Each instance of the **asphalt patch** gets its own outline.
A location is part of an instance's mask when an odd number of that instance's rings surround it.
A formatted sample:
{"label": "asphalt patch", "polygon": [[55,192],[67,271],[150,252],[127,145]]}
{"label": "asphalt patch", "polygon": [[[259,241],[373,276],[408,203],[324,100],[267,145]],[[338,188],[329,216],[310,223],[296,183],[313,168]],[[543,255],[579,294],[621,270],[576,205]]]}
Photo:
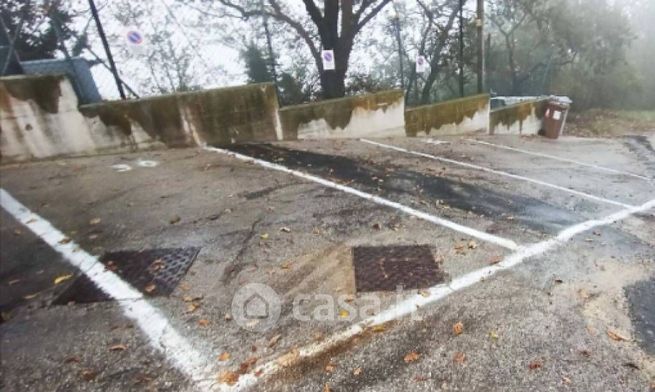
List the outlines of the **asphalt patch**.
{"label": "asphalt patch", "polygon": [[370,161],[360,161],[347,157],[292,149],[266,144],[247,144],[228,147],[233,151],[326,178],[330,178],[339,183],[347,184],[352,187],[395,200],[400,195],[407,195],[434,203],[437,199],[452,208],[490,217],[513,216],[513,223],[547,234],[554,234],[565,228],[585,220],[569,210],[552,205],[537,199],[499,191],[488,187],[439,176],[422,173],[398,166],[377,164]]}
{"label": "asphalt patch", "polygon": [[637,337],[638,342],[643,349],[652,355],[655,355],[655,277],[652,277],[648,280],[642,281],[630,286],[625,289],[629,304],[630,314]]}

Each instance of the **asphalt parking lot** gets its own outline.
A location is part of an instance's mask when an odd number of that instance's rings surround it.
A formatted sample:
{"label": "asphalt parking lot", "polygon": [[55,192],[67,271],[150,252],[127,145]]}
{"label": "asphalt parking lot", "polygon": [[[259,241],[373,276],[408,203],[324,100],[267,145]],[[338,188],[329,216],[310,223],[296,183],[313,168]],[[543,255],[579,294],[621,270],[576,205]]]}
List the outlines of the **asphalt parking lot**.
{"label": "asphalt parking lot", "polygon": [[[590,139],[567,137],[556,140],[498,136],[289,142],[216,148],[153,151],[5,165],[1,168],[2,204],[0,285],[2,385],[3,390],[286,390],[291,391],[514,390],[655,390],[655,136]],[[390,255],[390,245],[414,251],[399,257],[401,269],[392,271],[394,260],[365,260],[365,250],[377,247]],[[262,303],[264,314],[248,314],[253,297]],[[401,281],[404,290],[390,289]],[[376,290],[382,279],[388,287]],[[142,269],[126,267],[142,262]]]}

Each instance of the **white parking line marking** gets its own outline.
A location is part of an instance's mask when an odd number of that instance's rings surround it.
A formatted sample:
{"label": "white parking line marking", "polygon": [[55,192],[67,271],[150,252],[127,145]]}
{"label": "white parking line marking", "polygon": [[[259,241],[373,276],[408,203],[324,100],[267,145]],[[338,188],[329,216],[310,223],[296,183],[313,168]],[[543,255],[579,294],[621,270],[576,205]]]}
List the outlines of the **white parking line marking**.
{"label": "white parking line marking", "polygon": [[193,348],[190,344],[180,333],[176,331],[164,315],[147,301],[140,292],[104,266],[97,258],[83,250],[75,243],[68,240],[66,235],[54,227],[51,223],[28,209],[2,188],[0,188],[0,205],[12,216],[55,250],[69,263],[78,269],[100,289],[115,300],[132,299],[128,301],[117,301],[126,317],[133,319],[149,340],[151,345],[160,352],[178,369],[191,379],[199,390],[209,390],[213,386],[211,367],[212,360],[207,356]]}
{"label": "white parking line marking", "polygon": [[[357,323],[342,331],[318,343],[305,346],[299,349],[299,359],[311,358],[327,351],[345,342],[369,328],[376,325],[380,325],[409,315],[421,307],[433,304],[459,291],[489,278],[499,272],[511,269],[531,258],[542,255],[564,245],[575,236],[595,228],[609,225],[638,213],[646,211],[655,207],[655,200],[651,200],[643,205],[626,209],[597,220],[591,220],[580,223],[563,230],[555,237],[526,247],[522,247],[499,263],[477,270],[454,279],[450,284],[436,286],[428,290],[429,295],[425,297],[423,292],[405,300],[376,315]],[[252,374],[242,376],[232,390],[237,391],[253,386],[260,380],[283,369],[276,361],[271,361],[256,369],[257,377]]]}
{"label": "white parking line marking", "polygon": [[552,155],[529,150],[526,150],[508,146],[491,143],[474,139],[465,139],[468,141],[483,145],[485,145],[507,150],[518,152],[530,155],[542,157],[579,165],[584,166],[611,173],[625,175],[649,181],[654,180],[651,178],[633,173],[622,171],[593,164],[578,161],[570,159]]}
{"label": "white parking line marking", "polygon": [[555,189],[588,199],[600,202],[614,205],[626,208],[634,207],[634,206],[616,201],[596,196],[564,187],[542,181],[493,169],[488,168],[477,165],[459,161],[410,150],[404,148],[377,142],[365,139],[359,139],[363,142],[383,148],[431,159],[470,168],[508,177],[515,179],[533,183],[538,185]]}
{"label": "white parking line marking", "polygon": [[390,207],[416,217],[484,241],[498,245],[511,250],[515,250],[519,247],[514,241],[487,233],[465,226],[456,223],[415,209],[396,202],[343,185],[309,174],[288,168],[284,166],[248,156],[227,150],[213,147],[204,147],[207,151],[217,152],[248,162],[254,163],[263,167],[283,172],[335,189],[348,193],[387,207]]}
{"label": "white parking line marking", "polygon": [[423,141],[426,143],[435,145],[450,144],[450,142],[449,141],[445,141],[434,139],[424,139]]}

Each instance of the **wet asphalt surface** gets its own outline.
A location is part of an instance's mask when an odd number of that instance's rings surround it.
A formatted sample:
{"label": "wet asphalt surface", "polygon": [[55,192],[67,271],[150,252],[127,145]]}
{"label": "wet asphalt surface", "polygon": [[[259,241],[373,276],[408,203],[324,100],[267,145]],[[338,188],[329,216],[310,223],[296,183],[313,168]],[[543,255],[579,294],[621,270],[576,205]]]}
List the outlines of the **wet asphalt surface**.
{"label": "wet asphalt surface", "polygon": [[[212,359],[227,351],[231,359],[214,363],[216,376],[225,369],[237,371],[252,357],[261,365],[296,347],[319,340],[370,314],[344,319],[336,311],[335,320],[300,322],[292,317],[291,302],[298,293],[348,295],[357,306],[365,299],[355,289],[351,256],[353,246],[428,245],[447,281],[485,266],[510,251],[476,240],[452,231],[335,190],[209,152],[183,149],[6,165],[0,169],[2,187],[91,253],[195,246],[201,251],[171,295],[152,297],[151,302],[167,316],[175,328]],[[332,391],[369,390],[650,390],[655,379],[654,336],[655,219],[652,211],[575,238],[567,245],[449,297],[419,312],[420,320],[401,319],[370,336],[362,336],[344,346],[261,381],[255,390],[322,390],[327,383]],[[113,302],[56,304],[56,299],[70,287],[80,273],[3,210],[0,231],[1,344],[2,390],[195,390],[187,376],[181,374]],[[235,151],[335,181],[522,244],[539,242],[574,224],[613,213],[621,208],[488,174],[410,156],[353,141],[308,141],[231,147]],[[655,197],[655,185],[651,182],[475,144],[453,137],[451,143],[435,146],[416,139],[387,139],[385,143],[519,174],[636,206]],[[537,138],[499,137],[486,140],[571,158],[655,178],[652,138],[583,139],[565,138],[555,142]],[[251,282],[266,283],[283,298],[282,317],[269,332],[245,332],[230,317],[232,296],[240,286]],[[393,302],[393,293],[379,293],[383,308]],[[119,173],[111,166],[128,163],[133,170]],[[154,160],[156,167],[139,167],[138,159]],[[462,322],[464,333],[453,335],[453,325]],[[403,360],[412,351],[419,355],[414,361]],[[611,339],[608,330],[627,339]],[[188,297],[196,298],[190,311]],[[72,276],[55,284],[56,278]]]}

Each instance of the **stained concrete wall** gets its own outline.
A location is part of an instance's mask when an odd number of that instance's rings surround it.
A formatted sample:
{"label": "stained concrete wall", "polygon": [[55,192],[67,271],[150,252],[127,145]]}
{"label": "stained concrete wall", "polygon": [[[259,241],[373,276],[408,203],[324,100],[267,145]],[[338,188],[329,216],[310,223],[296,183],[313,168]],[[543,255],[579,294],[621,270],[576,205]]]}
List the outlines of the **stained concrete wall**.
{"label": "stained concrete wall", "polygon": [[404,92],[400,90],[390,90],[376,93],[342,98],[286,107],[282,108],[279,112],[284,140],[303,139],[344,138],[401,136],[405,135],[404,126]]}
{"label": "stained concrete wall", "polygon": [[488,132],[489,124],[490,100],[489,95],[483,94],[444,102],[407,109],[405,113],[405,123],[407,135],[413,137],[439,134],[443,135],[458,134],[463,134],[481,131]]}
{"label": "stained concrete wall", "polygon": [[490,134],[506,134],[529,135],[537,135],[543,127],[543,120],[548,99],[527,102],[523,102],[492,110],[490,114]]}
{"label": "stained concrete wall", "polygon": [[489,125],[490,99],[489,95],[483,94],[444,102],[407,109],[405,113],[405,119],[407,135],[412,137],[417,136],[441,134],[463,134],[481,131],[488,132]]}
{"label": "stained concrete wall", "polygon": [[[3,161],[15,161],[64,155],[77,155],[121,148],[133,148],[137,143],[135,137],[108,129],[93,133],[88,125],[85,117],[78,109],[77,97],[69,80],[63,76],[49,75],[47,76],[16,76],[0,78],[0,155]],[[147,143],[155,143],[152,139]]]}
{"label": "stained concrete wall", "polygon": [[70,81],[63,76],[15,76],[0,79],[0,156],[4,162],[72,155],[86,155],[100,152],[130,150],[160,146],[171,147],[197,145],[206,143],[222,145],[246,141],[269,141],[281,139],[282,133],[277,114],[278,102],[273,84],[261,84],[169,95],[126,101],[106,102],[78,107],[78,102]]}

